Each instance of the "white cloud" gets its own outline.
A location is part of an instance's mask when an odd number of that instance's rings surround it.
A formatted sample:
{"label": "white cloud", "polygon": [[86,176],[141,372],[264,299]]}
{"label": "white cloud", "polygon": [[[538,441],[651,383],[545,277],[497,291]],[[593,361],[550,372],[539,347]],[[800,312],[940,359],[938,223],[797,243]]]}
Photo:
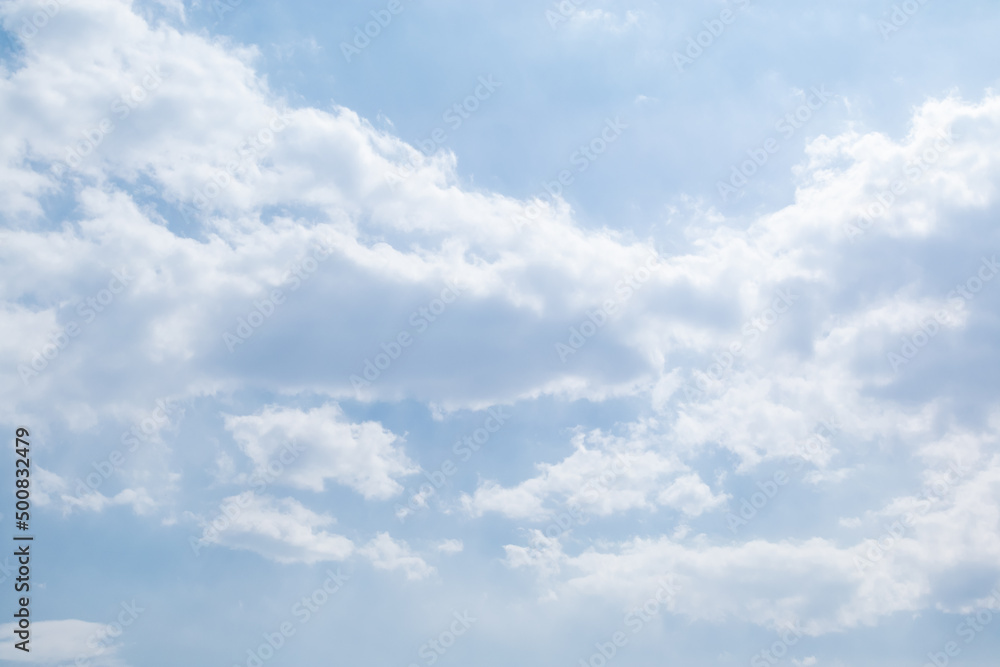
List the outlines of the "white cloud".
{"label": "white cloud", "polygon": [[[978,104],[951,98],[930,101],[916,112],[912,134],[897,142],[883,135],[850,132],[811,143],[794,203],[737,230],[715,210],[692,215],[687,244],[567,366],[560,363],[552,347],[648,255],[653,245],[610,230],[581,230],[566,206],[548,206],[534,223],[519,230],[509,220],[525,203],[495,194],[461,190],[451,157],[432,160],[348,110],[289,109],[255,74],[254,51],[212,42],[161,23],[151,26],[134,14],[127,3],[108,0],[95,4],[71,2],[27,45],[22,68],[4,74],[4,123],[19,140],[0,151],[0,163],[39,185],[15,185],[7,215],[17,217],[19,229],[3,231],[2,257],[14,275],[35,277],[3,285],[6,317],[33,322],[31,338],[0,356],[17,367],[71,311],[66,304],[87,295],[74,286],[127,259],[139,275],[121,304],[94,322],[92,335],[72,343],[26,393],[9,380],[3,392],[24,404],[59,392],[66,403],[87,399],[100,411],[101,396],[87,396],[77,379],[94,372],[94,359],[122,359],[110,367],[117,386],[143,388],[140,378],[161,375],[165,365],[179,364],[170,393],[188,397],[222,391],[257,380],[219,341],[260,295],[273,288],[311,241],[334,247],[334,259],[309,284],[310,296],[334,318],[288,304],[233,355],[253,353],[284,360],[279,389],[354,397],[348,378],[408,324],[408,314],[431,299],[448,277],[460,276],[470,287],[436,327],[462,326],[463,336],[427,339],[363,393],[365,401],[413,397],[451,409],[551,395],[576,399],[643,395],[661,378],[701,354],[707,362],[734,339],[729,323],[753,315],[779,287],[793,281],[817,291],[831,290],[860,246],[957,231],[960,218],[945,211],[992,206],[1000,100],[990,95]],[[812,345],[813,377],[835,382],[831,402],[856,399],[866,382],[890,380],[886,371],[846,372],[843,355],[878,354],[907,318],[934,304],[948,289],[910,289],[878,266],[862,277],[885,297],[879,303],[847,303],[828,294],[798,307],[787,326]],[[843,231],[889,178],[958,124],[954,147],[940,157],[880,223],[851,245]],[[175,203],[191,207],[248,136],[260,133],[281,113],[290,125],[272,136],[197,217],[192,239],[180,234]],[[110,113],[117,126],[73,172],[58,178],[49,170],[85,132]],[[40,229],[38,198],[58,190],[79,202],[80,218],[73,229]],[[122,120],[110,105],[143,79],[147,67],[161,67],[164,80]],[[776,338],[746,357],[756,369],[779,369],[810,362],[793,356],[775,364]],[[750,432],[735,444],[750,463],[760,456],[768,434]],[[767,419],[801,430],[808,423],[778,403]],[[414,174],[392,189],[384,174],[411,160],[418,165]],[[112,184],[122,180],[153,189],[150,204]],[[16,26],[35,4],[22,2],[6,9],[9,25]],[[724,436],[685,422],[691,444]],[[309,211],[308,215],[263,219],[264,206]],[[907,297],[899,314],[871,315],[899,295]],[[83,52],[95,66],[78,77],[70,64]],[[371,314],[372,302],[394,304],[388,322]],[[144,406],[157,397],[141,389],[134,396]],[[814,394],[821,383],[792,376]],[[119,345],[115,331],[129,331],[129,346]],[[343,284],[359,285],[362,293],[345,295]],[[498,335],[497,320],[516,337]],[[59,104],[50,103],[50,90],[60,90]],[[611,368],[601,361],[613,355],[619,362]],[[386,494],[392,483],[368,491]]]}
{"label": "white cloud", "polygon": [[[672,535],[599,541],[572,555],[562,540],[532,531],[528,546],[506,545],[509,565],[534,569],[566,590],[618,598],[669,570],[686,580],[677,613],[708,621],[732,618],[775,625],[798,619],[815,634],[877,622],[893,612],[924,610],[940,579],[974,565],[992,572],[998,557],[995,438],[976,429],[1000,402],[994,385],[967,370],[996,368],[996,290],[963,305],[903,377],[890,370],[885,357],[975,269],[995,215],[1000,154],[1000,97],[934,99],[918,108],[903,139],[856,129],[810,142],[792,202],[778,210],[735,220],[698,201],[672,217],[684,227],[662,269],[565,365],[552,349],[663,241],[579,225],[565,201],[543,206],[535,222],[519,230],[510,221],[528,203],[494,192],[462,188],[453,154],[430,158],[347,109],[290,108],[254,70],[256,51],[142,20],[124,0],[69,1],[25,49],[17,67],[0,72],[0,197],[5,202],[0,240],[0,321],[13,334],[0,342],[0,363],[13,369],[31,359],[122,264],[134,267],[135,282],[26,385],[13,373],[0,378],[4,417],[47,415],[82,433],[122,414],[138,414],[164,395],[224,402],[238,391],[378,402],[415,399],[443,416],[455,409],[544,398],[624,402],[644,416],[626,438],[602,430],[576,436],[566,455],[507,487],[488,480],[461,500],[470,514],[540,521],[573,504],[598,516],[668,507],[693,518],[720,507],[727,494],[694,474],[692,461],[701,455],[734,454],[741,474],[795,454],[821,420],[836,416],[842,436],[811,453],[815,482],[848,485],[862,458],[888,452],[937,465],[950,451],[983,465],[915,523],[874,568],[859,573],[853,559],[870,548],[870,537],[850,546],[819,531],[795,540],[724,542],[679,528]],[[287,468],[281,483],[315,492],[332,480],[375,500],[400,493],[399,479],[416,471],[396,436],[377,422],[349,423],[334,403],[308,410],[270,406],[225,422],[257,471],[292,441],[306,448]],[[433,569],[405,543],[382,533],[358,550],[350,539],[327,531],[334,520],[289,498],[258,497],[223,529],[202,539],[286,563],[344,560],[357,550],[378,568],[426,579]],[[424,336],[358,396],[348,380],[402,332],[416,333],[409,319],[456,276],[468,287]],[[70,496],[56,473],[40,476],[40,499],[97,511],[118,503],[153,512],[167,492],[140,485],[121,491]],[[854,229],[860,214],[930,151],[943,132],[954,140],[860,237]],[[265,293],[283,288],[287,301],[234,352],[222,340]],[[331,260],[293,291],[289,271],[314,242],[332,248]],[[919,500],[906,495],[841,524],[866,533]],[[801,299],[772,325],[760,326],[777,289],[794,289]],[[113,105],[141,85],[151,68],[163,77],[123,119]],[[722,379],[707,381],[707,370],[736,341],[745,348]],[[3,6],[4,25],[15,30],[41,3],[22,1]],[[77,161],[82,138],[110,116],[116,128]],[[42,203],[54,197],[67,201],[73,215],[48,220]],[[411,162],[415,172],[391,188],[385,175]],[[583,10],[575,20],[608,20],[600,10]],[[917,260],[942,255],[969,267]],[[244,159],[234,177],[224,175],[228,161]],[[959,610],[970,602],[958,596],[942,606]],[[684,393],[689,384],[705,385],[697,398]],[[197,460],[180,446],[173,460]]]}
{"label": "white cloud", "polygon": [[643,17],[642,11],[627,10],[622,18],[613,13],[602,9],[579,9],[573,13],[570,19],[570,24],[580,29],[588,29],[603,30],[615,35],[620,35],[639,25]]}
{"label": "white cloud", "polygon": [[223,504],[236,509],[233,516],[226,515],[218,516],[219,528],[213,523],[206,525],[201,538],[201,544],[215,544],[232,548],[252,551],[280,563],[311,563],[346,560],[354,551],[354,545],[349,538],[327,532],[325,528],[336,522],[331,516],[317,514],[291,498],[277,499],[267,496],[245,494],[224,499]]}
{"label": "white cloud", "polygon": [[[41,506],[56,505],[65,515],[79,510],[101,512],[109,507],[118,506],[130,506],[136,515],[147,515],[157,509],[157,503],[145,488],[126,488],[111,496],[86,486],[78,481],[76,489],[70,489],[70,484],[58,475],[38,465],[34,473],[34,478],[37,485],[35,491],[35,501]],[[99,474],[95,477],[103,483],[107,478]],[[114,471],[109,465],[108,470]]]}
{"label": "white cloud", "polygon": [[51,665],[70,663],[76,664],[79,658],[96,667],[116,667],[124,664],[115,656],[122,642],[111,638],[122,631],[110,625],[79,620],[54,620],[42,621],[34,620],[31,625],[30,651],[26,653],[13,647],[16,639],[12,639],[16,625],[12,623],[0,625],[0,659],[11,661]]}
{"label": "white cloud", "polygon": [[678,509],[686,515],[691,516],[699,516],[705,512],[718,507],[725,502],[727,496],[715,494],[708,485],[704,483],[697,474],[686,474],[677,478],[665,489],[658,494],[657,503]]}
{"label": "white cloud", "polygon": [[561,564],[564,559],[561,545],[558,539],[545,536],[541,531],[532,529],[529,533],[529,542],[530,546],[508,545],[504,547],[506,554],[505,562],[512,568],[529,568],[535,570],[542,578],[561,573]]}
{"label": "white cloud", "polygon": [[387,499],[403,491],[396,478],[417,473],[418,469],[396,444],[401,439],[376,422],[353,424],[346,420],[339,406],[330,404],[307,411],[273,406],[266,407],[254,415],[225,417],[225,425],[253,464],[258,475],[267,476],[269,465],[280,472],[273,476],[281,483],[321,492],[327,479],[349,487],[371,499]]}
{"label": "white cloud", "polygon": [[475,517],[487,512],[497,512],[509,517],[539,521],[548,518],[559,508],[568,506],[589,514],[603,516],[636,508],[653,509],[658,505],[671,507],[693,517],[723,504],[726,496],[716,494],[698,476],[669,452],[657,451],[654,435],[658,426],[654,423],[634,424],[629,437],[616,437],[597,431],[576,434],[572,441],[574,452],[556,464],[538,463],[539,475],[507,489],[494,482],[483,482],[472,495],[464,494],[461,503]]}
{"label": "white cloud", "polygon": [[435,573],[435,569],[427,564],[420,556],[412,552],[409,546],[405,541],[395,540],[387,533],[380,533],[363,547],[359,549],[359,554],[369,558],[376,569],[392,571],[399,569],[403,570],[408,580],[420,580],[428,577]]}
{"label": "white cloud", "polygon": [[970,572],[970,581],[979,581],[977,572],[988,571],[1000,577],[996,563],[1000,555],[1000,539],[993,528],[1000,517],[1000,457],[965,469],[964,477],[952,476],[949,491],[895,498],[881,511],[879,520],[866,524],[866,537],[856,544],[846,546],[825,538],[771,541],[759,539],[733,544],[703,535],[629,539],[613,545],[586,548],[577,555],[567,554],[562,541],[533,530],[528,546],[506,545],[506,562],[513,567],[531,569],[545,577],[562,574],[556,589],[624,601],[641,594],[651,580],[670,572],[682,585],[676,600],[676,614],[719,623],[732,618],[776,628],[797,624],[808,634],[817,635],[876,624],[886,616],[903,611],[918,612],[933,606],[958,613],[971,607],[988,592],[965,585],[956,598],[953,578],[964,569]]}
{"label": "white cloud", "polygon": [[69,511],[76,509],[99,512],[110,506],[123,505],[131,506],[134,512],[138,515],[149,514],[156,506],[155,501],[151,498],[146,490],[141,489],[125,489],[110,497],[96,491],[91,492],[77,496],[63,496],[64,507]]}
{"label": "white cloud", "polygon": [[445,539],[437,545],[437,550],[445,554],[454,554],[462,552],[464,548],[463,540],[458,539]]}

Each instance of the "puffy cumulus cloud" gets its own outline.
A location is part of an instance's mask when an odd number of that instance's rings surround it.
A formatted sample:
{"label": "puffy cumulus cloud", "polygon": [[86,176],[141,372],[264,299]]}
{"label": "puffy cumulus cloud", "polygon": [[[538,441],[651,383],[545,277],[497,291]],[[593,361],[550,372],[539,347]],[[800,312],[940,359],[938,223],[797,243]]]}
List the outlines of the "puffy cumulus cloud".
{"label": "puffy cumulus cloud", "polygon": [[232,509],[229,513],[206,525],[202,537],[195,546],[199,547],[210,544],[251,551],[280,563],[309,563],[346,560],[355,550],[354,542],[343,536],[330,533],[323,529],[335,523],[334,517],[314,513],[293,498],[278,499],[268,496],[259,496],[251,493],[224,499],[222,504]]}
{"label": "puffy cumulus cloud", "polygon": [[[202,535],[189,539],[195,554],[212,545],[253,552],[265,558],[282,564],[345,561],[354,556],[365,558],[378,570],[392,571],[402,570],[408,580],[421,580],[437,572],[404,541],[395,539],[382,531],[362,546],[358,546],[350,539],[326,530],[337,521],[331,516],[314,512],[293,498],[277,498],[247,492],[223,499],[218,515],[203,523]],[[460,540],[446,540],[437,547],[444,554],[458,553],[463,548]]]}
{"label": "puffy cumulus cloud", "polygon": [[[892,402],[899,397],[901,377],[886,357],[901,347],[900,337],[927,328],[936,339],[920,357],[963,356],[958,341],[994,327],[986,314],[998,298],[992,286],[970,299],[955,286],[981,287],[977,278],[981,266],[989,276],[998,239],[988,219],[996,213],[995,188],[987,182],[997,170],[996,154],[982,152],[982,146],[997,144],[1000,102],[992,95],[975,104],[952,98],[929,101],[916,111],[910,133],[898,142],[882,134],[851,132],[835,137],[822,137],[809,145],[809,161],[801,167],[794,203],[756,218],[745,228],[689,228],[695,251],[671,259],[671,266],[686,269],[695,285],[705,285],[704,302],[719,301],[718,293],[736,295],[727,307],[729,323],[714,327],[665,320],[658,335],[646,333],[641,343],[651,360],[664,359],[663,373],[675,372],[674,362],[686,366],[682,378],[710,401],[730,385],[749,388],[756,384],[757,398],[740,389],[728,399],[742,403],[743,412],[776,427],[772,431],[782,439],[826,413],[889,413],[913,409]],[[688,407],[692,392],[679,391],[683,384],[671,386],[674,404],[658,396],[659,407],[679,407],[687,440],[720,439],[719,409]],[[775,453],[788,443],[768,444],[748,433],[733,447],[751,463],[765,446]],[[980,406],[997,402],[996,387],[987,387],[975,397]],[[807,412],[793,407],[795,396],[809,396],[818,410]],[[947,262],[921,261],[938,250],[944,251]],[[928,386],[919,378],[920,390],[928,397],[941,385]],[[897,265],[882,262],[885,256],[909,257]],[[774,392],[776,400],[751,408]],[[683,350],[697,353],[693,364]],[[869,401],[872,393],[889,400]],[[979,349],[976,354],[992,356],[992,351]],[[928,320],[944,311],[942,317],[928,325]],[[790,303],[777,302],[783,292]]]}
{"label": "puffy cumulus cloud", "polygon": [[[1000,144],[1000,97],[931,99],[915,111],[909,132],[898,138],[857,128],[810,142],[791,203],[736,221],[698,203],[674,218],[684,229],[663,238],[637,239],[623,231],[582,228],[567,203],[557,199],[524,225],[526,201],[461,186],[452,154],[430,158],[346,108],[295,108],[271,92],[255,69],[255,51],[142,19],[125,0],[68,0],[42,31],[22,39],[14,62],[0,73],[0,194],[5,202],[0,239],[0,321],[15,334],[0,341],[0,365],[29,371],[0,377],[4,415],[40,415],[82,432],[102,420],[149,410],[163,396],[222,403],[239,391],[381,402],[412,399],[439,412],[552,397],[566,400],[629,398],[643,437],[580,434],[567,456],[508,488],[489,481],[461,498],[470,513],[541,521],[567,505],[600,515],[667,506],[692,517],[719,507],[726,494],[694,475],[694,459],[720,451],[735,454],[743,473],[768,460],[792,456],[820,421],[835,418],[840,434],[809,452],[812,464],[849,470],[873,452],[940,457],[950,442],[986,467],[916,519],[882,561],[899,567],[857,568],[870,543],[845,546],[829,537],[719,544],[707,536],[633,538],[567,555],[560,539],[535,534],[536,546],[507,548],[508,562],[564,578],[563,587],[610,595],[672,570],[688,581],[676,603],[681,613],[708,620],[735,617],[775,624],[798,618],[813,633],[871,623],[895,611],[922,609],[942,578],[965,566],[996,562],[993,439],[979,435],[1000,401],[995,381],[999,281],[990,273],[1000,241],[995,222]],[[351,424],[330,405],[312,411],[272,408],[230,418],[231,429],[254,465],[264,464],[284,437],[308,443],[301,465],[291,464],[288,481],[305,489],[321,489],[329,479],[377,499],[398,492],[398,479],[414,469],[390,433],[378,425]],[[288,562],[343,560],[355,552],[353,541],[325,530],[334,520],[295,501],[256,498],[222,531],[202,539]],[[384,532],[362,548],[377,566],[425,578],[430,566]],[[0,7],[5,28],[16,33],[42,2],[21,0]],[[140,496],[77,496],[94,509]],[[594,487],[617,462],[629,462],[615,483]],[[851,477],[828,473],[834,486]],[[557,343],[576,351],[561,359]]]}
{"label": "puffy cumulus cloud", "polygon": [[[669,537],[637,538],[621,544],[613,551],[589,550],[577,556],[566,555],[557,543],[529,547],[508,546],[507,562],[514,567],[531,567],[546,573],[564,572],[560,587],[566,591],[627,602],[641,596],[665,575],[674,575],[681,591],[676,598],[674,612],[690,618],[720,623],[734,618],[776,628],[798,623],[810,634],[822,634],[876,621],[881,614],[905,609],[918,610],[928,590],[918,585],[908,586],[900,582],[879,582],[879,586],[866,586],[869,598],[857,594],[864,580],[851,562],[850,554],[821,537],[797,542],[769,542],[757,539],[734,546],[711,545],[694,541],[684,544]],[[891,593],[897,597],[890,608],[879,608],[879,598]]]}
{"label": "puffy cumulus cloud", "polygon": [[[803,459],[821,469],[835,461],[852,463],[866,448],[878,443],[892,443],[914,455],[933,450],[948,458],[952,446],[977,450],[983,436],[972,434],[995,409],[993,391],[988,385],[969,398],[983,414],[965,427],[959,424],[950,395],[935,395],[932,378],[921,378],[906,389],[911,392],[916,388],[924,400],[916,401],[902,395],[894,401],[897,383],[905,383],[904,377],[894,377],[883,356],[869,381],[836,362],[852,352],[851,344],[838,345],[838,354],[824,351],[807,360],[795,354],[775,354],[765,358],[744,358],[720,376],[696,370],[691,381],[675,391],[677,403],[662,409],[662,420],[671,426],[666,437],[685,453],[716,447],[728,450],[738,457],[737,472],[746,473],[767,460]],[[942,341],[944,353],[950,347]]]}
{"label": "puffy cumulus cloud", "polygon": [[736,372],[724,382],[712,383],[702,400],[688,401],[677,409],[673,435],[677,443],[688,449],[715,443],[737,454],[744,463],[752,466],[767,458],[793,456],[801,451],[817,421],[824,417],[821,404],[798,392],[805,388],[799,378],[777,377],[774,371],[767,380],[750,373]]}
{"label": "puffy cumulus cloud", "polygon": [[[761,215],[747,229],[748,243],[756,250],[765,250],[772,275],[810,277],[825,281],[844,273],[847,259],[862,259],[867,247],[908,239],[925,241],[945,235],[968,248],[968,217],[961,212],[987,208],[996,203],[996,190],[989,180],[998,167],[997,158],[982,151],[983,145],[995,144],[1000,138],[1000,98],[990,93],[978,104],[953,97],[930,99],[915,111],[907,136],[897,141],[885,134],[850,131],[832,137],[821,136],[806,146],[807,161],[797,168],[798,185],[793,203],[779,210]],[[860,279],[869,279],[880,267],[857,262],[862,273],[848,283],[855,298],[870,299],[875,293],[854,288]],[[881,271],[880,279],[887,283],[900,282],[901,275]]]}
{"label": "puffy cumulus cloud", "polygon": [[715,494],[709,486],[697,474],[691,473],[680,476],[673,480],[669,486],[661,491],[657,496],[657,502],[662,505],[678,509],[684,514],[690,516],[698,516],[703,513],[719,506],[725,502],[726,496],[722,494]]}
{"label": "puffy cumulus cloud", "polygon": [[0,625],[3,639],[0,643],[0,660],[48,665],[85,663],[97,667],[117,667],[124,664],[116,655],[121,643],[115,638],[121,636],[122,627],[72,619],[60,620],[32,621],[30,653],[15,649],[14,631],[17,626],[12,623]]}
{"label": "puffy cumulus cloud", "polygon": [[706,447],[727,449],[739,458],[735,471],[745,473],[768,460],[802,459],[823,469],[839,454],[852,458],[858,445],[845,448],[844,442],[867,443],[882,440],[926,442],[935,436],[931,427],[933,415],[944,416],[947,407],[938,402],[915,406],[867,399],[867,384],[834,363],[798,359],[793,355],[774,355],[766,367],[762,360],[746,360],[720,375],[696,371],[692,379],[677,391],[678,403],[662,411],[671,428],[668,438],[680,451],[693,452]]}
{"label": "puffy cumulus cloud", "polygon": [[[863,538],[853,544],[821,537],[771,541],[758,539],[726,544],[706,534],[690,536],[684,531],[670,537],[636,538],[586,549],[575,555],[566,552],[563,541],[534,531],[527,546],[506,545],[506,562],[510,567],[532,570],[549,579],[558,591],[626,602],[641,595],[659,578],[670,573],[681,586],[672,611],[690,618],[718,622],[733,618],[775,628],[797,625],[811,636],[878,624],[885,617],[902,611],[917,612],[934,607],[957,614],[974,607],[1000,577],[997,561],[1000,549],[996,526],[1000,518],[1000,458],[993,454],[987,459],[952,463],[951,469],[930,468],[925,472],[926,486],[919,494],[896,497],[867,519],[850,522]],[[996,445],[995,431],[982,437]]]}
{"label": "puffy cumulus cloud", "polygon": [[[999,102],[991,96],[976,104],[953,98],[929,101],[915,113],[911,134],[901,139],[854,131],[812,142],[793,203],[737,229],[715,212],[694,216],[676,253],[640,285],[633,280],[656,246],[613,230],[582,230],[564,203],[542,206],[540,216],[523,226],[525,201],[460,188],[451,156],[429,158],[346,109],[291,108],[270,92],[254,69],[254,52],[141,19],[124,1],[70,2],[37,35],[25,41],[18,68],[3,72],[4,119],[19,143],[1,156],[8,166],[42,180],[43,186],[17,190],[33,203],[4,211],[14,228],[3,231],[3,257],[17,277],[2,283],[3,317],[31,322],[31,335],[0,349],[6,363],[47,365],[21,392],[17,378],[6,378],[6,393],[23,405],[44,395],[79,401],[97,359],[114,386],[135,387],[139,377],[169,377],[171,395],[209,395],[247,385],[375,400],[414,397],[451,410],[553,395],[571,399],[643,395],[680,368],[686,381],[734,343],[743,345],[740,361],[759,369],[817,367],[792,377],[815,394],[819,378],[843,374],[832,402],[855,401],[873,385],[894,382],[887,366],[876,363],[903,330],[948,293],[950,277],[917,267],[895,274],[875,259],[899,243],[931,244],[947,233],[955,258],[971,251],[972,239],[962,226],[970,213],[993,206]],[[131,267],[135,280],[48,364],[36,354],[122,266]],[[555,348],[609,300],[616,311],[564,364]],[[56,225],[41,203],[56,193],[77,203],[75,217]],[[975,301],[938,336],[963,335],[986,303]],[[25,1],[5,7],[5,25],[13,29],[39,4]],[[464,286],[456,302],[439,312],[432,305],[451,279]],[[115,127],[86,155],[74,156],[107,116]],[[791,291],[797,300],[775,325],[771,319],[776,296]],[[331,253],[315,272],[301,267],[317,244]],[[880,216],[869,213],[887,187],[893,201]],[[253,333],[229,351],[223,337],[241,330]],[[771,420],[802,423],[803,417],[777,412]],[[389,364],[370,365],[387,348],[394,351]],[[374,377],[360,394],[349,379]],[[860,212],[873,219],[857,236]],[[140,386],[137,401],[159,398]],[[689,441],[704,438],[688,420]],[[281,290],[281,304],[267,301],[275,289]],[[740,445],[747,457],[760,445]],[[895,179],[906,187],[893,195]]]}
{"label": "puffy cumulus cloud", "polygon": [[404,541],[394,539],[387,533],[378,533],[376,537],[358,550],[359,555],[369,558],[373,566],[377,569],[392,571],[402,570],[408,580],[421,580],[433,575],[436,571],[433,567],[427,564],[422,557],[412,552],[408,544]]}
{"label": "puffy cumulus cloud", "polygon": [[[564,369],[552,347],[599,294],[613,296],[616,284],[647,262],[653,246],[607,230],[588,232],[577,228],[565,207],[551,208],[522,230],[511,219],[522,214],[525,203],[494,194],[458,189],[454,162],[446,157],[430,159],[346,109],[291,109],[268,91],[253,69],[253,52],[138,18],[126,2],[79,3],[71,0],[24,47],[16,69],[4,72],[5,119],[21,144],[0,157],[9,165],[44,180],[44,187],[19,191],[35,203],[4,210],[3,255],[15,276],[35,275],[31,281],[14,278],[4,283],[5,317],[35,320],[32,327],[18,327],[26,339],[3,358],[29,370],[27,397],[61,392],[68,401],[83,390],[78,378],[94,373],[91,360],[117,358],[102,366],[125,386],[138,384],[135,375],[164,377],[163,367],[183,364],[171,377],[171,394],[201,395],[266,380],[246,360],[264,355],[282,360],[284,387],[355,397],[350,380],[403,331],[418,339],[419,353],[409,350],[362,395],[372,400],[410,395],[456,407],[555,393],[606,395],[608,385],[633,388],[640,361],[612,338],[591,345],[625,353],[625,368],[592,360]],[[124,291],[85,322],[77,310],[124,267],[133,277]],[[267,323],[230,352],[223,340],[253,314],[256,302],[267,312]],[[432,304],[450,279],[466,286],[460,302],[441,315]],[[83,330],[49,360],[41,352],[73,321]],[[40,4],[26,1],[5,7],[7,27],[15,27]],[[315,244],[333,253],[321,271],[301,270]],[[42,206],[53,197],[72,200],[76,210],[63,221]],[[288,299],[272,314],[267,299],[276,288]],[[385,177],[412,163],[412,172],[399,182]],[[590,364],[603,380],[583,382]],[[142,402],[158,398],[141,389],[132,395]],[[380,301],[389,316],[368,306]],[[444,331],[465,331],[458,341]],[[295,211],[279,217],[265,210]]]}
{"label": "puffy cumulus cloud", "polygon": [[610,435],[598,430],[587,433],[577,433],[572,440],[574,452],[556,464],[538,463],[539,475],[507,489],[489,481],[482,483],[472,495],[463,494],[462,505],[475,517],[487,512],[496,512],[511,518],[538,520],[547,518],[566,505],[576,512],[604,516],[636,508],[653,509],[658,505],[674,508],[690,516],[697,516],[724,503],[726,496],[717,494],[674,455],[657,447],[655,422],[634,424],[628,437]]}
{"label": "puffy cumulus cloud", "polygon": [[[996,573],[996,558],[1000,548],[1000,539],[995,528],[1000,518],[1000,458],[995,452],[997,440],[995,433],[991,443],[993,451],[988,457],[951,461],[947,467],[939,463],[925,472],[923,488],[919,494],[902,496],[867,517],[865,524],[875,534],[858,549],[856,564],[862,571],[880,574],[887,570],[910,572],[912,577],[926,580],[929,586],[942,587],[940,594],[949,595],[942,585],[944,579],[966,569],[972,582],[984,571]],[[943,604],[950,607],[962,601],[952,599]]]}
{"label": "puffy cumulus cloud", "polygon": [[[14,134],[22,138],[21,151],[29,157],[50,161],[47,189],[72,188],[74,176],[102,181],[112,176],[134,177],[150,169],[170,188],[189,189],[206,177],[212,160],[245,138],[247,127],[266,127],[274,111],[260,105],[265,89],[251,67],[255,51],[234,46],[223,48],[203,36],[179,31],[164,23],[151,25],[133,10],[131,3],[114,0],[60,2],[60,10],[29,40],[17,31],[25,19],[44,9],[44,3],[29,0],[4,6],[4,27],[22,37],[21,63],[5,79],[9,97],[24,106]],[[226,117],[240,105],[242,113]],[[175,130],[174,142],[166,141]]]}
{"label": "puffy cumulus cloud", "polygon": [[387,499],[403,490],[396,478],[416,473],[418,469],[396,445],[400,438],[375,422],[353,424],[346,420],[339,406],[328,404],[308,411],[269,406],[250,416],[225,416],[225,426],[255,466],[255,475],[266,476],[275,468],[281,483],[322,492],[326,479],[353,488],[366,498]]}

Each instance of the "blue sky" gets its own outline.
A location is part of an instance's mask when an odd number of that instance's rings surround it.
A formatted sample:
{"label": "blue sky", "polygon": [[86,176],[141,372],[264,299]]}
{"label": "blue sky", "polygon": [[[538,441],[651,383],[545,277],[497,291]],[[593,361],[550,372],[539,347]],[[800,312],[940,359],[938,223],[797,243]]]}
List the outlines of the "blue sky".
{"label": "blue sky", "polygon": [[1000,390],[998,369],[1000,111],[993,46],[1000,16],[992,3],[866,2],[486,2],[418,1],[324,4],[11,0],[0,5],[0,318],[3,324],[0,422],[33,430],[34,651],[15,651],[9,623],[0,628],[0,661],[46,665],[446,665],[792,665],[799,667],[994,665],[1000,593]]}

